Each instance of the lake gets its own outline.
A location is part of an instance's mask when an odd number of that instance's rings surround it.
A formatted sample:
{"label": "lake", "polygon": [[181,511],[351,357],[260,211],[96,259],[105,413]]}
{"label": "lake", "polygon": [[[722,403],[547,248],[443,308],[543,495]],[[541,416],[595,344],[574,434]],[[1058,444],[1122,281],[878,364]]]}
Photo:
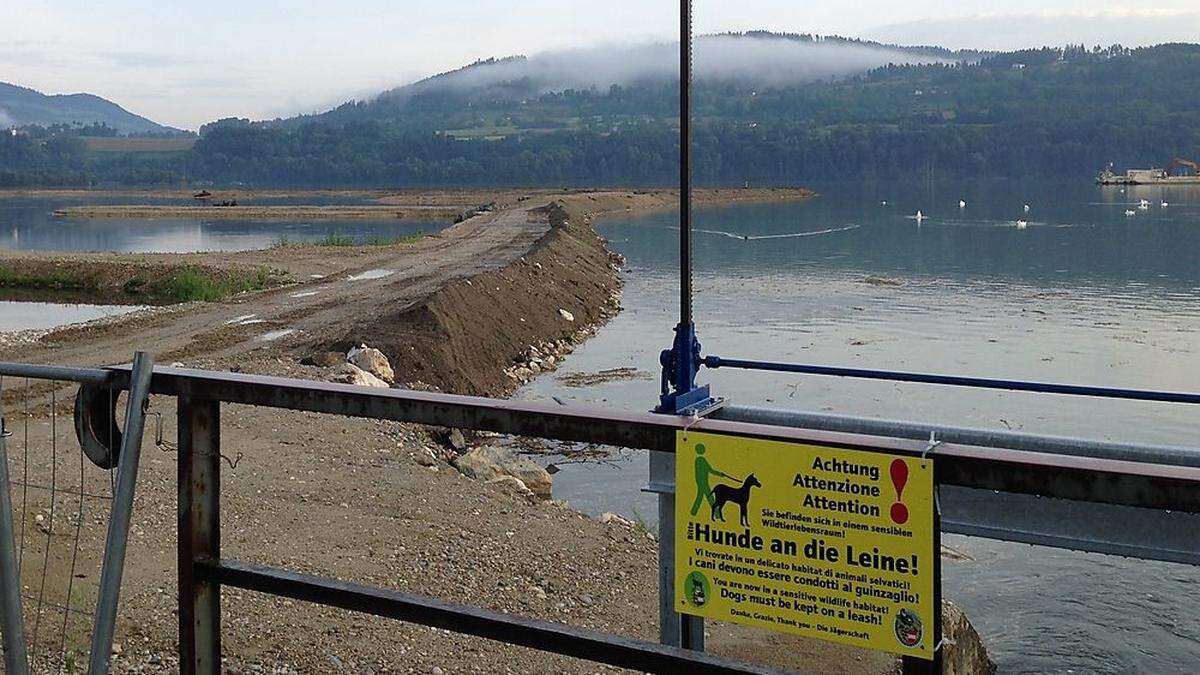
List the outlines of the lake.
{"label": "lake", "polygon": [[[281,241],[297,242],[318,241],[330,236],[348,236],[358,240],[399,238],[419,233],[440,231],[450,224],[445,220],[365,221],[326,222],[243,220],[213,220],[170,218],[119,218],[91,219],[54,217],[53,210],[83,202],[90,204],[190,204],[193,200],[140,198],[99,197],[82,200],[18,198],[0,199],[0,249],[72,251],[112,251],[122,253],[182,253],[202,251],[236,251],[268,248]],[[304,204],[362,204],[362,199],[305,198]],[[269,199],[254,199],[253,205],[277,205],[298,203],[296,199],[281,198]]]}
{"label": "lake", "polygon": [[[1200,368],[1200,188],[1103,188],[1086,183],[943,182],[816,185],[820,197],[806,202],[700,209],[695,217],[695,317],[705,353],[729,357],[1172,390],[1195,390]],[[1192,567],[1135,561],[947,535],[944,542],[974,558],[974,562],[945,562],[944,596],[964,606],[1004,672],[1195,672],[1200,662],[1200,573]],[[904,384],[721,370],[700,373],[717,394],[743,404],[1147,443],[1195,445],[1198,411],[1186,406],[1104,401]],[[611,217],[597,223],[612,248],[627,258],[624,311],[565,362],[563,368],[528,385],[518,395],[645,410],[657,403],[658,352],[669,345],[677,315],[677,213]],[[565,464],[555,478],[555,495],[588,512],[614,511],[654,524],[656,499],[641,492],[647,478],[646,453],[617,452],[604,463]],[[582,387],[569,386],[560,377],[615,368],[633,368],[636,376]]]}

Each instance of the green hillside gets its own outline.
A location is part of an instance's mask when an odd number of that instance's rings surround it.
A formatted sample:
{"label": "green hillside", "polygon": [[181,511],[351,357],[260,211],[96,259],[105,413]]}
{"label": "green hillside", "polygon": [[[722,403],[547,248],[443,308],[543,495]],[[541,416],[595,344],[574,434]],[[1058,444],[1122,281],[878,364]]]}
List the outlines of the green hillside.
{"label": "green hillside", "polygon": [[83,93],[56,95],[47,95],[26,87],[0,82],[0,128],[23,127],[34,125],[45,127],[60,125],[77,127],[82,126],[103,125],[122,134],[140,134],[169,132],[174,130],[132,113],[112,102],[98,96]]}
{"label": "green hillside", "polygon": [[[766,37],[810,42],[822,57],[879,53],[923,60],[914,65],[885,65],[862,72],[787,82],[751,71],[703,78],[695,86],[697,181],[712,184],[792,184],[840,178],[1072,176],[1084,181],[1103,166],[1161,165],[1174,156],[1200,156],[1200,113],[1188,103],[1200,84],[1200,44],[1176,44],[1137,49],[1075,47],[992,54],[904,48],[804,36]],[[677,180],[677,85],[668,75],[644,76],[605,86],[554,88],[551,76],[519,59],[485,62],[386,93],[370,101],[349,103],[321,115],[254,123],[233,118],[206,125],[192,151],[159,160],[152,173],[164,180],[207,180],[219,183],[366,185],[390,186],[511,184],[534,185],[665,184]],[[104,174],[105,168],[60,150],[56,160],[35,147],[26,147],[22,161],[40,158],[41,171],[52,171],[55,161],[76,161],[72,168],[101,180],[123,180],[135,175],[126,164],[124,177]],[[15,151],[0,140],[0,172]],[[22,181],[20,169],[8,173],[8,181]]]}

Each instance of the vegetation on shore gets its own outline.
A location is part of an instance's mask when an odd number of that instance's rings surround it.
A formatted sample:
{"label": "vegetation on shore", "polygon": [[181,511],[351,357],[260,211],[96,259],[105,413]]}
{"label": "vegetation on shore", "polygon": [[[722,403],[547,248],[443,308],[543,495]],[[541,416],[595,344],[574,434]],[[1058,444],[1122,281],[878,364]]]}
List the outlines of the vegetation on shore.
{"label": "vegetation on shore", "polygon": [[215,301],[238,293],[265,289],[271,285],[271,275],[266,268],[260,267],[252,272],[234,271],[215,271],[196,266],[186,266],[164,277],[156,279],[132,278],[123,284],[122,290],[129,295],[181,303],[195,301]]}
{"label": "vegetation on shore", "polygon": [[394,236],[386,236],[376,235],[363,238],[359,238],[337,232],[330,232],[323,239],[313,240],[301,240],[293,241],[286,235],[282,235],[273,242],[272,248],[280,248],[314,246],[319,247],[353,247],[357,246],[372,247],[380,247],[397,245],[412,244],[428,235],[424,232],[416,232],[411,234]]}
{"label": "vegetation on shore", "polygon": [[0,267],[0,288],[7,289],[24,289],[66,291],[95,290],[95,282],[73,272],[56,270],[34,273],[22,272],[4,267]]}
{"label": "vegetation on shore", "polygon": [[57,268],[35,267],[23,270],[0,265],[0,291],[44,291],[50,299],[58,294],[69,295],[73,301],[88,300],[99,303],[168,304],[198,301],[215,301],[243,292],[265,289],[280,284],[280,278],[265,267],[249,270],[219,270],[196,265],[189,265],[163,270],[150,268],[113,276],[104,274],[93,264]]}

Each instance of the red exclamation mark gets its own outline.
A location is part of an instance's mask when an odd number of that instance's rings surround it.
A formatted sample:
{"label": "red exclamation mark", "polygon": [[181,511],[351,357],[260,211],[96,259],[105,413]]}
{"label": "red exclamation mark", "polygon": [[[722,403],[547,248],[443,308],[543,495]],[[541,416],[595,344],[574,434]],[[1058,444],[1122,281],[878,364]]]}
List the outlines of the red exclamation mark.
{"label": "red exclamation mark", "polygon": [[902,494],[908,478],[908,468],[906,462],[901,459],[896,459],[891,463],[890,470],[890,476],[896,491],[897,501],[893,503],[890,509],[891,518],[895,524],[903,524],[908,521],[909,513],[907,507],[902,501]]}

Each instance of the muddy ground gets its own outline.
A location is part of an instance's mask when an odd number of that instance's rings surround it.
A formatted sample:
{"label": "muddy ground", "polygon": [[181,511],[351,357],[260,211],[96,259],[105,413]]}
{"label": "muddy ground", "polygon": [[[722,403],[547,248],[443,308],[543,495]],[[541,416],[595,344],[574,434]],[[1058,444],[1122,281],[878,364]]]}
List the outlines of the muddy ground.
{"label": "muddy ground", "polygon": [[[222,408],[222,535],[224,556],[434,596],[443,599],[653,640],[657,631],[656,543],[637,525],[590,519],[559,503],[535,501],[469,480],[448,465],[427,459],[438,442],[425,427],[228,405]],[[601,212],[670,207],[671,193],[612,192],[521,198],[413,245],[280,260],[300,282],[293,286],[243,295],[220,302],[184,305],[52,333],[36,343],[0,349],[0,359],[82,365],[125,362],[135,347],[152,349],[161,363],[317,378],[323,370],[299,364],[305,357],[365,340],[385,350],[403,382],[418,381],[459,393],[503,394],[515,384],[504,372],[528,342],[564,338],[576,341],[610,314],[618,283],[612,259],[587,219]],[[222,592],[226,672],[484,673],[600,672],[612,669],[455,634],[229,589]],[[94,598],[109,476],[81,461],[70,427],[69,391],[8,380],[0,383],[9,420],[12,472],[23,482],[67,486],[51,500],[46,490],[16,491],[30,564],[22,569],[28,595],[87,609]],[[145,441],[114,666],[117,672],[174,672],[176,643],[175,544],[176,507],[173,399],[155,397],[150,409],[164,418],[163,446],[156,445],[153,423]],[[710,651],[810,672],[892,673],[895,661],[884,655],[711,623]],[[68,621],[64,647],[84,662],[86,617]],[[40,651],[55,652],[62,614],[43,620]],[[40,569],[51,571],[42,594]],[[74,553],[75,527],[82,543]],[[51,395],[59,414],[51,418]]]}

